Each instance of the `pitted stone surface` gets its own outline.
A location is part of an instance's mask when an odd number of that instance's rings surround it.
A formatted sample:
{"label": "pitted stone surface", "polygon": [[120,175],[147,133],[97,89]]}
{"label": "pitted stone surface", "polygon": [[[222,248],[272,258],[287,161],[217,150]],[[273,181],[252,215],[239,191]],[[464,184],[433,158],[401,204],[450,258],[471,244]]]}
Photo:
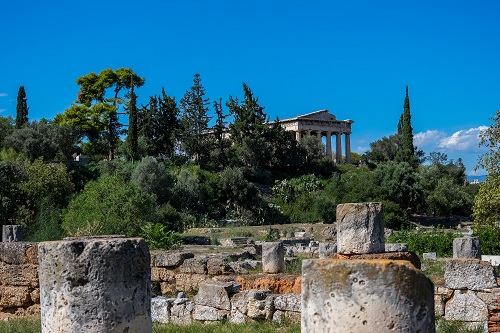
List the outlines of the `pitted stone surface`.
{"label": "pitted stone surface", "polygon": [[284,267],[284,260],[285,250],[284,246],[282,242],[266,242],[262,244],[262,258],[263,272],[268,273],[278,273],[283,271]]}
{"label": "pitted stone surface", "polygon": [[184,260],[184,262],[179,266],[179,270],[181,273],[196,274],[207,274],[207,259],[206,257],[202,257],[197,257],[191,258]]}
{"label": "pitted stone surface", "polygon": [[470,258],[481,259],[481,250],[480,241],[479,237],[462,237],[453,239],[453,259],[462,258]]}
{"label": "pitted stone surface", "polygon": [[203,321],[220,321],[224,320],[228,318],[229,312],[228,310],[222,310],[207,306],[200,305],[196,305],[193,312],[193,318],[194,320]]}
{"label": "pitted stone surface", "polygon": [[398,260],[403,260],[408,261],[416,267],[416,268],[421,269],[421,262],[418,256],[411,252],[385,252],[387,253],[364,254],[345,254],[335,253],[330,256],[331,259],[342,259],[346,260],[361,259],[375,260],[375,259]]}
{"label": "pitted stone surface", "polygon": [[223,310],[230,310],[231,308],[230,297],[239,290],[239,286],[233,282],[222,282],[214,281],[212,282],[204,282],[199,285],[198,293],[195,297],[195,303],[198,305],[203,305],[212,307]]}
{"label": "pitted stone surface", "polygon": [[55,332],[61,333],[72,332],[146,333],[152,331],[151,320],[150,257],[147,245],[142,238],[113,238],[107,239],[101,237],[38,243],[42,333]]}
{"label": "pitted stone surface", "polygon": [[288,311],[299,312],[301,311],[301,295],[299,294],[286,294],[282,295],[277,295],[274,300],[274,305],[276,310]]}
{"label": "pitted stone surface", "polygon": [[319,258],[322,259],[328,258],[330,255],[337,252],[337,244],[333,243],[328,243],[320,242],[319,245],[318,250],[319,254]]}
{"label": "pitted stone surface", "polygon": [[337,207],[336,218],[337,216],[337,253],[354,254],[381,253],[385,252],[384,236],[384,227],[382,203],[370,202],[365,203],[355,203],[339,204]]}
{"label": "pitted stone surface", "polygon": [[0,261],[9,264],[38,264],[38,260],[37,253],[38,252],[36,243],[22,242],[0,242]]}
{"label": "pitted stone surface", "polygon": [[481,290],[497,287],[497,282],[493,268],[489,262],[482,261],[478,259],[454,259],[446,261],[444,278],[446,287],[452,289],[458,289]]}
{"label": "pitted stone surface", "polygon": [[174,299],[161,296],[158,296],[151,299],[151,314],[153,322],[164,323],[170,323],[170,310],[173,305]]}
{"label": "pitted stone surface", "polygon": [[452,299],[446,303],[445,312],[445,318],[448,320],[453,320],[470,322],[475,321],[488,321],[488,309],[486,303],[479,298],[477,296],[475,292],[470,290],[455,290]]}
{"label": "pitted stone surface", "polygon": [[247,318],[254,319],[268,319],[272,316],[273,306],[272,298],[268,298],[270,291],[252,290],[248,290],[236,293],[231,300],[231,317],[235,317],[231,322],[239,322],[243,317],[245,320],[242,322],[245,322]]}
{"label": "pitted stone surface", "polygon": [[347,332],[366,333],[409,332],[422,332],[431,333],[435,332],[434,303],[434,288],[432,282],[413,266],[405,261],[373,260],[344,260],[321,259],[317,260],[304,260],[302,268],[302,316],[301,333],[343,333]]}

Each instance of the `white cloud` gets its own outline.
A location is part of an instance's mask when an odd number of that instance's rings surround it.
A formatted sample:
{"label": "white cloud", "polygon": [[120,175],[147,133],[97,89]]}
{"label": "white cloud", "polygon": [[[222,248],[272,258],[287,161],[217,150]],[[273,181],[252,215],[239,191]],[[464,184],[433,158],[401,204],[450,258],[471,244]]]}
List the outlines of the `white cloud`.
{"label": "white cloud", "polygon": [[371,149],[368,147],[358,146],[356,150],[354,151],[359,154],[363,154],[367,151]]}
{"label": "white cloud", "polygon": [[0,113],[5,112],[7,110],[5,109],[0,109]]}
{"label": "white cloud", "polygon": [[414,135],[414,143],[419,149],[423,149],[426,151],[459,152],[476,152],[480,151],[478,146],[480,141],[479,134],[488,128],[487,126],[481,126],[464,130],[460,130],[448,136],[445,132],[438,130],[429,130],[425,132],[421,132]]}
{"label": "white cloud", "polygon": [[6,93],[0,93],[0,97],[5,97],[9,95]]}
{"label": "white cloud", "polygon": [[414,145],[418,147],[419,149],[423,147],[431,146],[443,139],[446,135],[444,132],[436,130],[429,130],[425,132],[421,132],[414,135]]}
{"label": "white cloud", "polygon": [[479,148],[479,140],[480,142],[479,134],[488,128],[487,126],[480,126],[480,127],[468,129],[469,130],[461,130],[454,133],[450,136],[444,138],[439,142],[438,147],[449,151],[477,151]]}

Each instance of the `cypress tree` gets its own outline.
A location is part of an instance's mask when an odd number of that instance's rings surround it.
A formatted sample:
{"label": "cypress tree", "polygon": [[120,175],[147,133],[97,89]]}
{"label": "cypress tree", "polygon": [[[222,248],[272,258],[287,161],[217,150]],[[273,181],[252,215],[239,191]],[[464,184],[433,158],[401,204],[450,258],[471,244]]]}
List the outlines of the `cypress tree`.
{"label": "cypress tree", "polygon": [[129,122],[128,131],[127,135],[126,142],[129,158],[133,161],[137,158],[138,142],[137,116],[137,111],[136,102],[137,96],[134,91],[134,85],[131,86],[130,98],[128,107],[127,111],[129,116]]}
{"label": "cypress tree", "polygon": [[413,129],[411,123],[410,102],[408,92],[408,86],[406,86],[406,96],[404,102],[404,109],[403,113],[400,118],[398,125],[398,130],[399,142],[400,142],[396,156],[396,162],[407,162],[411,165],[415,167],[418,165],[418,160],[415,154],[415,148],[413,142]]}
{"label": "cypress tree", "polygon": [[17,97],[16,114],[16,120],[15,124],[16,128],[20,128],[25,124],[28,122],[28,110],[26,94],[24,87],[25,86],[20,86]]}

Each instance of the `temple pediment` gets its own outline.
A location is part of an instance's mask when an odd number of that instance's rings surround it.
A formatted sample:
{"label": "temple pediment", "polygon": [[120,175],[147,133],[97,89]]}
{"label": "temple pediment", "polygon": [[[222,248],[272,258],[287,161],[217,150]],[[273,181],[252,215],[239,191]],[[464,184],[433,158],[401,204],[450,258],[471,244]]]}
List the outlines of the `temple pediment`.
{"label": "temple pediment", "polygon": [[334,121],[336,120],[336,116],[332,114],[327,110],[320,110],[308,114],[302,115],[297,117],[297,119],[304,120],[315,120],[330,121]]}

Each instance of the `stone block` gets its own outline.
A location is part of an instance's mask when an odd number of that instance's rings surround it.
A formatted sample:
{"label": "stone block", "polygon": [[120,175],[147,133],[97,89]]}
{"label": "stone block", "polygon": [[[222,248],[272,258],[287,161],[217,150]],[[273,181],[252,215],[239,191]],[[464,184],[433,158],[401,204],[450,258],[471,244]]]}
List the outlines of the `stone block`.
{"label": "stone block", "polygon": [[269,291],[255,290],[247,290],[236,293],[231,300],[231,307],[232,315],[230,316],[235,317],[233,322],[238,321],[242,315],[251,319],[265,319],[271,316],[272,308],[271,303],[267,299],[270,292]]}
{"label": "stone block", "polygon": [[201,283],[206,281],[210,279],[208,275],[202,274],[187,274],[181,273],[175,275],[175,287],[176,291],[183,291],[190,294],[197,292]]}
{"label": "stone block", "polygon": [[497,287],[497,282],[493,268],[489,262],[482,261],[478,259],[451,259],[446,261],[444,278],[446,287],[452,289],[458,289],[481,290]]}
{"label": "stone block", "polygon": [[274,306],[276,310],[286,311],[299,312],[301,311],[301,294],[285,294],[283,295],[277,295],[274,300]]}
{"label": "stone block", "polygon": [[318,251],[319,253],[319,258],[322,259],[328,258],[330,255],[337,252],[337,244],[333,243],[330,243],[320,242]]}
{"label": "stone block", "polygon": [[385,246],[385,252],[407,252],[408,250],[408,244],[404,243],[386,243]]}
{"label": "stone block", "polygon": [[394,260],[401,260],[408,261],[416,267],[416,268],[421,269],[421,262],[418,256],[411,252],[384,252],[386,253],[364,254],[344,254],[336,253],[331,255],[330,258],[333,259],[351,260],[360,259],[364,259],[373,260],[377,259]]}
{"label": "stone block", "polygon": [[262,244],[262,258],[263,272],[272,274],[282,272],[284,268],[284,260],[285,250],[284,246],[282,242],[266,242]]}
{"label": "stone block", "polygon": [[110,236],[103,236],[38,243],[41,315],[42,332],[56,332],[61,333],[72,332],[147,333],[152,331],[151,316],[151,295],[150,256],[147,244],[141,238],[126,238]]}
{"label": "stone block", "polygon": [[0,261],[9,264],[38,264],[37,249],[37,244],[28,242],[0,242]]}
{"label": "stone block", "polygon": [[189,301],[184,303],[178,304],[173,305],[170,311],[170,323],[178,325],[185,325],[192,324],[193,320],[192,316],[195,306],[194,302]]}
{"label": "stone block", "polygon": [[455,290],[452,299],[446,303],[445,312],[445,319],[450,320],[471,322],[488,321],[488,309],[486,303],[476,296],[476,292],[469,290]]}
{"label": "stone block", "polygon": [[462,237],[453,239],[453,259],[462,258],[470,258],[481,259],[481,249],[479,237]]}
{"label": "stone block", "polygon": [[175,283],[165,282],[160,282],[160,291],[161,295],[166,295],[170,296],[175,294],[175,292],[177,292],[176,284]]}
{"label": "stone block", "polygon": [[33,304],[33,302],[31,299],[30,294],[31,288],[24,286],[0,286],[0,309],[7,309],[12,308],[27,307]]}
{"label": "stone block", "polygon": [[496,255],[482,255],[481,258],[481,260],[490,262],[492,266],[496,267],[500,266],[500,256]]}
{"label": "stone block", "polygon": [[437,254],[434,252],[430,252],[428,253],[423,253],[423,259],[426,260],[435,260],[433,261],[437,260]]}
{"label": "stone block", "polygon": [[179,267],[179,272],[183,273],[192,274],[207,274],[207,258],[205,257],[193,257],[195,258],[191,258],[184,260],[184,261]]}
{"label": "stone block", "polygon": [[336,213],[337,219],[337,253],[355,254],[380,253],[385,252],[384,235],[384,227],[382,203],[369,202],[367,203],[356,203],[338,204]]}
{"label": "stone block", "polygon": [[211,256],[212,257],[208,257],[207,264],[207,273],[210,275],[222,275],[233,274],[234,272],[230,265],[228,263],[227,259],[224,258]]}
{"label": "stone block", "polygon": [[213,307],[200,305],[195,305],[193,312],[193,320],[201,321],[206,322],[220,321],[228,319],[229,314],[229,310],[221,310]]}
{"label": "stone block", "polygon": [[160,267],[177,267],[181,265],[186,259],[193,258],[194,254],[189,252],[167,251],[160,251],[152,254],[153,261],[153,266]]}
{"label": "stone block", "polygon": [[38,287],[38,274],[37,265],[29,264],[24,264],[14,265],[2,263],[0,261],[0,285],[17,286],[28,286],[33,288]]}
{"label": "stone block", "polygon": [[211,282],[204,282],[199,285],[198,294],[196,295],[194,300],[197,305],[203,305],[213,307],[222,310],[230,310],[231,308],[230,297],[236,293],[239,289],[239,285],[234,282],[224,282],[215,281]]}
{"label": "stone block", "polygon": [[20,225],[3,225],[2,228],[2,242],[21,242],[23,239],[22,226]]}
{"label": "stone block", "polygon": [[151,299],[151,312],[152,322],[165,323],[165,324],[170,322],[170,310],[173,305],[173,298],[167,298],[162,296],[158,296]]}
{"label": "stone block", "polygon": [[354,332],[358,333],[393,332],[435,332],[434,297],[434,288],[432,282],[412,265],[404,261],[376,260],[344,260],[321,259],[317,260],[304,260],[302,268],[302,294],[301,333],[337,333]]}
{"label": "stone block", "polygon": [[156,282],[166,282],[175,283],[175,275],[176,273],[171,269],[164,267],[151,267],[151,281]]}

